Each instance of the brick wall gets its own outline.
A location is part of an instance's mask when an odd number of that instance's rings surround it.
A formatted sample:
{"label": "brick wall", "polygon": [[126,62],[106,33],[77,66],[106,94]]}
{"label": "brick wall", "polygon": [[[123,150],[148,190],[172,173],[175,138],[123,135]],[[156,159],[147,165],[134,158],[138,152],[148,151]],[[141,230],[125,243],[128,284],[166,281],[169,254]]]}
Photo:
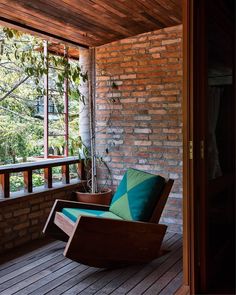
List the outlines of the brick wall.
{"label": "brick wall", "polygon": [[41,237],[42,230],[55,199],[70,199],[72,191],[78,188],[79,184],[70,184],[72,185],[67,185],[62,188],[48,190],[43,192],[30,194],[20,197],[0,201],[0,254],[8,250],[33,240],[38,239]]}
{"label": "brick wall", "polygon": [[[182,25],[132,37],[97,48],[96,53],[97,80],[96,117],[97,124],[96,141],[98,153],[104,158],[111,171],[114,189],[116,187],[127,167],[131,167],[160,174],[176,180],[161,221],[169,225],[169,230],[180,232],[182,221],[182,119],[181,109],[182,89]],[[111,185],[111,181],[107,180],[107,169],[101,166],[99,176],[100,184],[107,183]]]}

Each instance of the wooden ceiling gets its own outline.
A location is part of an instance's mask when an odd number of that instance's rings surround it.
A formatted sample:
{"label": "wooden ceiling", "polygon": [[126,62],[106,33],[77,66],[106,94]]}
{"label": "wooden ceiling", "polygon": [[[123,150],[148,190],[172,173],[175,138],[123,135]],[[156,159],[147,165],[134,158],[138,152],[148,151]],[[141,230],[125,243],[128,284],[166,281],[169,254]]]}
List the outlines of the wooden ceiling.
{"label": "wooden ceiling", "polygon": [[33,30],[38,34],[51,36],[61,40],[88,47],[102,45],[117,40],[142,33],[176,25],[182,23],[182,0],[30,0],[0,0],[0,20],[3,24],[7,22],[14,26],[20,26],[27,30]]}

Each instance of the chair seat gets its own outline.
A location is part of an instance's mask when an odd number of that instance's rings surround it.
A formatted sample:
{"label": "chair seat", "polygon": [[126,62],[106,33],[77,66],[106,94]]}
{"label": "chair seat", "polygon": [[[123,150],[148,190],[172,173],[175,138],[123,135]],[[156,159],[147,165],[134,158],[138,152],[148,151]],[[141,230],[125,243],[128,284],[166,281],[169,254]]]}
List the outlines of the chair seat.
{"label": "chair seat", "polygon": [[83,216],[99,217],[104,218],[117,219],[122,220],[122,218],[111,212],[107,211],[97,210],[83,209],[67,208],[63,208],[62,211],[62,213],[74,222],[76,222],[78,218],[78,217]]}

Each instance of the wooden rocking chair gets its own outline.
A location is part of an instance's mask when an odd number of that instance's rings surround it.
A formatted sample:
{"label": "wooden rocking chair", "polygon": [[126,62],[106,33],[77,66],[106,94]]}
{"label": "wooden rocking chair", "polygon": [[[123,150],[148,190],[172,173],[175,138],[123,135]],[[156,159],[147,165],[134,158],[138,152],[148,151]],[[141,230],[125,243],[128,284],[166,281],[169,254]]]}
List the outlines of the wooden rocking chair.
{"label": "wooden rocking chair", "polygon": [[[81,263],[96,267],[114,267],[123,266],[136,263],[146,263],[158,257],[161,253],[160,249],[167,227],[166,225],[158,224],[169,194],[173,184],[172,178],[167,181],[162,177],[133,169],[128,169],[113,198],[110,206],[99,205],[60,200],[56,200],[43,230],[43,233],[67,242],[64,254],[66,257]],[[140,185],[140,176],[142,180]]]}

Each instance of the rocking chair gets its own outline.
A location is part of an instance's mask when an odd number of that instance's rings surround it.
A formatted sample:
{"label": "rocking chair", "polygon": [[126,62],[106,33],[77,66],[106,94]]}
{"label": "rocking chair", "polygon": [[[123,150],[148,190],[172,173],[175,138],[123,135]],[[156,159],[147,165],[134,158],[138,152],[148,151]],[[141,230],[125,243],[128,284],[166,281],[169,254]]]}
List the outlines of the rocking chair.
{"label": "rocking chair", "polygon": [[123,266],[138,263],[146,263],[160,256],[161,252],[160,248],[167,228],[167,226],[159,223],[160,218],[173,184],[172,178],[166,181],[163,177],[133,169],[128,169],[124,176],[113,197],[110,206],[91,204],[62,200],[56,200],[43,230],[43,233],[67,242],[64,253],[66,257],[81,263],[96,267],[112,267]]}

